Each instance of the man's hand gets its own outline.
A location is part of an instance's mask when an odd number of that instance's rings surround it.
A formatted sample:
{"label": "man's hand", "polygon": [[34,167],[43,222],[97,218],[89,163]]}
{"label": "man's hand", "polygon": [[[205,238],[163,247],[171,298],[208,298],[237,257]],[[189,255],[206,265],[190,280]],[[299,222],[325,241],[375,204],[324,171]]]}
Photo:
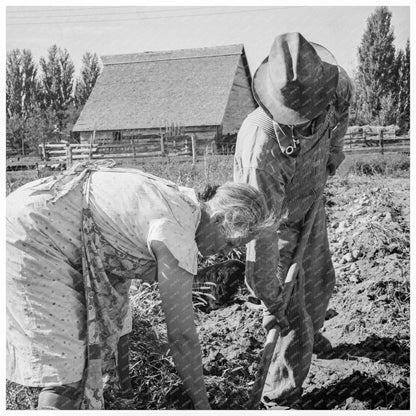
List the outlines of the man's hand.
{"label": "man's hand", "polygon": [[334,176],[336,172],[336,166],[334,162],[329,162],[327,165],[327,171],[329,176]]}
{"label": "man's hand", "polygon": [[277,321],[273,314],[272,314],[267,311],[263,314],[262,325],[266,332],[268,332],[275,326],[277,326]]}
{"label": "man's hand", "polygon": [[327,168],[327,171],[330,176],[334,176],[336,172],[337,169],[342,162],[345,158],[345,154],[341,151],[336,152],[334,151],[330,153],[326,168]]}
{"label": "man's hand", "polygon": [[284,313],[280,311],[275,314],[273,314],[267,310],[264,310],[263,314],[262,325],[263,327],[267,332],[271,330],[273,327],[278,326],[282,329],[287,327],[290,325],[289,324],[286,317]]}

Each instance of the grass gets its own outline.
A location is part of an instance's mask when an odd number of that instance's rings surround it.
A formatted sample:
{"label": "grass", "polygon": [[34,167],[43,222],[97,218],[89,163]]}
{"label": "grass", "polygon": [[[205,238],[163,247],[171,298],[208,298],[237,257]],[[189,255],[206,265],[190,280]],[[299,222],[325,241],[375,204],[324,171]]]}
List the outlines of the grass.
{"label": "grass", "polygon": [[[135,167],[172,181],[182,186],[191,187],[197,192],[201,192],[207,184],[220,184],[233,180],[233,156],[207,155],[193,166],[192,161],[180,161],[174,158],[168,158],[147,160],[143,159],[134,161],[130,159],[117,159],[117,166]],[[394,177],[404,177],[409,175],[410,169],[410,155],[403,153],[392,153],[383,155],[377,154],[348,154],[338,170],[337,175],[343,178],[350,176],[372,176],[376,175]],[[29,181],[56,173],[49,170],[42,171],[26,171],[6,172],[6,190],[8,194]]]}
{"label": "grass", "polygon": [[172,181],[182,186],[190,187],[194,188],[197,192],[201,192],[207,184],[221,184],[232,180],[233,160],[233,156],[207,155],[204,158],[193,165],[191,161],[179,161],[174,158],[168,158],[156,160],[134,162],[127,160],[122,161],[122,165],[135,167]]}
{"label": "grass", "polygon": [[[179,185],[194,188],[196,192],[201,192],[207,184],[221,184],[232,180],[233,160],[233,156],[208,155],[193,165],[191,160],[180,160],[173,158],[154,159],[148,160],[145,159],[133,161],[132,159],[122,159],[116,160],[118,166],[137,168],[174,182]],[[51,170],[34,170],[30,171],[11,171],[6,173],[6,191],[8,194],[29,181],[58,173]]]}
{"label": "grass", "polygon": [[349,175],[380,175],[392,177],[397,177],[408,176],[410,171],[410,155],[403,153],[390,153],[385,155],[377,154],[347,154],[346,159],[340,167],[338,174],[342,176]]}

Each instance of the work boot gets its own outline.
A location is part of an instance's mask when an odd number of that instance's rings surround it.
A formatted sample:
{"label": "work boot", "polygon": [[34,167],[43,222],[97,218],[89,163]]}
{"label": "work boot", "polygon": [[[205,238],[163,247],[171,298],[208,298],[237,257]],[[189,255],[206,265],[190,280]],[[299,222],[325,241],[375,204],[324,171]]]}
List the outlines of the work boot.
{"label": "work boot", "polygon": [[318,333],[315,333],[314,338],[313,353],[318,355],[323,354],[327,354],[333,351],[333,349],[330,341],[324,336],[320,332],[316,332]]}
{"label": "work boot", "polygon": [[268,406],[266,406],[267,410],[296,410],[288,406],[272,405]]}
{"label": "work boot", "polygon": [[297,410],[301,409],[302,398],[303,388],[298,388],[293,390],[288,393],[284,394],[284,397],[280,397],[275,399],[270,399],[267,395],[262,397],[262,403],[266,408],[268,410]]}

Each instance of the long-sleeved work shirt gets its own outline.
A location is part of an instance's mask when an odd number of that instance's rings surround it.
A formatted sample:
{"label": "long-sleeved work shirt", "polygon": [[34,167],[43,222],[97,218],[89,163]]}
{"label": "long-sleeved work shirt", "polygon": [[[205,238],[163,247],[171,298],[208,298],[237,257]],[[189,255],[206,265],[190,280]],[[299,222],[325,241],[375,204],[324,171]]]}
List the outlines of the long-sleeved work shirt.
{"label": "long-sleeved work shirt", "polygon": [[[321,197],[327,178],[327,168],[336,169],[345,157],[343,151],[343,138],[348,127],[349,109],[353,90],[351,80],[343,69],[339,67],[339,81],[334,98],[327,111],[318,116],[308,133],[300,136],[300,150],[295,158],[284,154],[285,144],[290,140],[281,128],[259,107],[246,118],[238,134],[234,163],[234,181],[248,183],[263,191],[269,209],[273,210],[282,227],[299,227],[315,200]],[[279,268],[287,269],[291,259],[281,259],[279,238],[275,235],[265,235],[248,244],[247,251],[246,281],[250,289],[264,304],[271,313],[276,312],[281,302],[282,278],[279,274]],[[288,263],[282,267],[282,262]]]}

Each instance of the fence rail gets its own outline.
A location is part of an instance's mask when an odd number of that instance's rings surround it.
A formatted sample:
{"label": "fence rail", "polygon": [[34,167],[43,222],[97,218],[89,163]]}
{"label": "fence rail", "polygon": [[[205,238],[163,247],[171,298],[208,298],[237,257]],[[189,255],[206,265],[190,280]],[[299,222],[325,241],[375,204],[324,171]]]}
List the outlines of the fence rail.
{"label": "fence rail", "polygon": [[133,140],[126,142],[100,144],[84,143],[80,144],[58,143],[48,144],[44,143],[39,145],[41,152],[41,156],[44,161],[66,162],[67,167],[71,166],[74,160],[117,158],[130,158],[134,159],[139,158],[173,156],[190,156],[195,164],[197,152],[195,134],[187,136],[163,137],[156,137],[144,138],[140,142]]}
{"label": "fence rail", "polygon": [[[410,150],[410,142],[409,135],[398,136],[393,133],[395,132],[382,132],[381,134],[377,132],[348,132],[344,137],[344,152],[358,152],[367,153],[390,151],[403,151],[405,152]],[[217,154],[234,154],[235,150],[236,137],[222,139],[217,141]]]}
{"label": "fence rail", "polygon": [[379,152],[382,154],[386,151],[410,151],[410,135],[396,136],[394,132],[388,133],[381,131],[379,132],[371,132],[347,133],[344,137],[344,151],[349,152]]}
{"label": "fence rail", "polygon": [[[169,137],[143,137],[140,141],[136,140],[116,143],[78,144],[58,143],[44,144],[40,146],[43,161],[64,162],[69,166],[76,160],[113,158],[142,158],[172,156],[182,156],[187,157],[191,156],[195,163],[197,156],[195,135]],[[397,136],[392,132],[348,132],[344,138],[344,152],[349,153],[365,153],[410,152],[410,135]],[[235,150],[235,144],[233,140],[228,140],[227,142],[217,141],[217,154],[233,154]]]}

